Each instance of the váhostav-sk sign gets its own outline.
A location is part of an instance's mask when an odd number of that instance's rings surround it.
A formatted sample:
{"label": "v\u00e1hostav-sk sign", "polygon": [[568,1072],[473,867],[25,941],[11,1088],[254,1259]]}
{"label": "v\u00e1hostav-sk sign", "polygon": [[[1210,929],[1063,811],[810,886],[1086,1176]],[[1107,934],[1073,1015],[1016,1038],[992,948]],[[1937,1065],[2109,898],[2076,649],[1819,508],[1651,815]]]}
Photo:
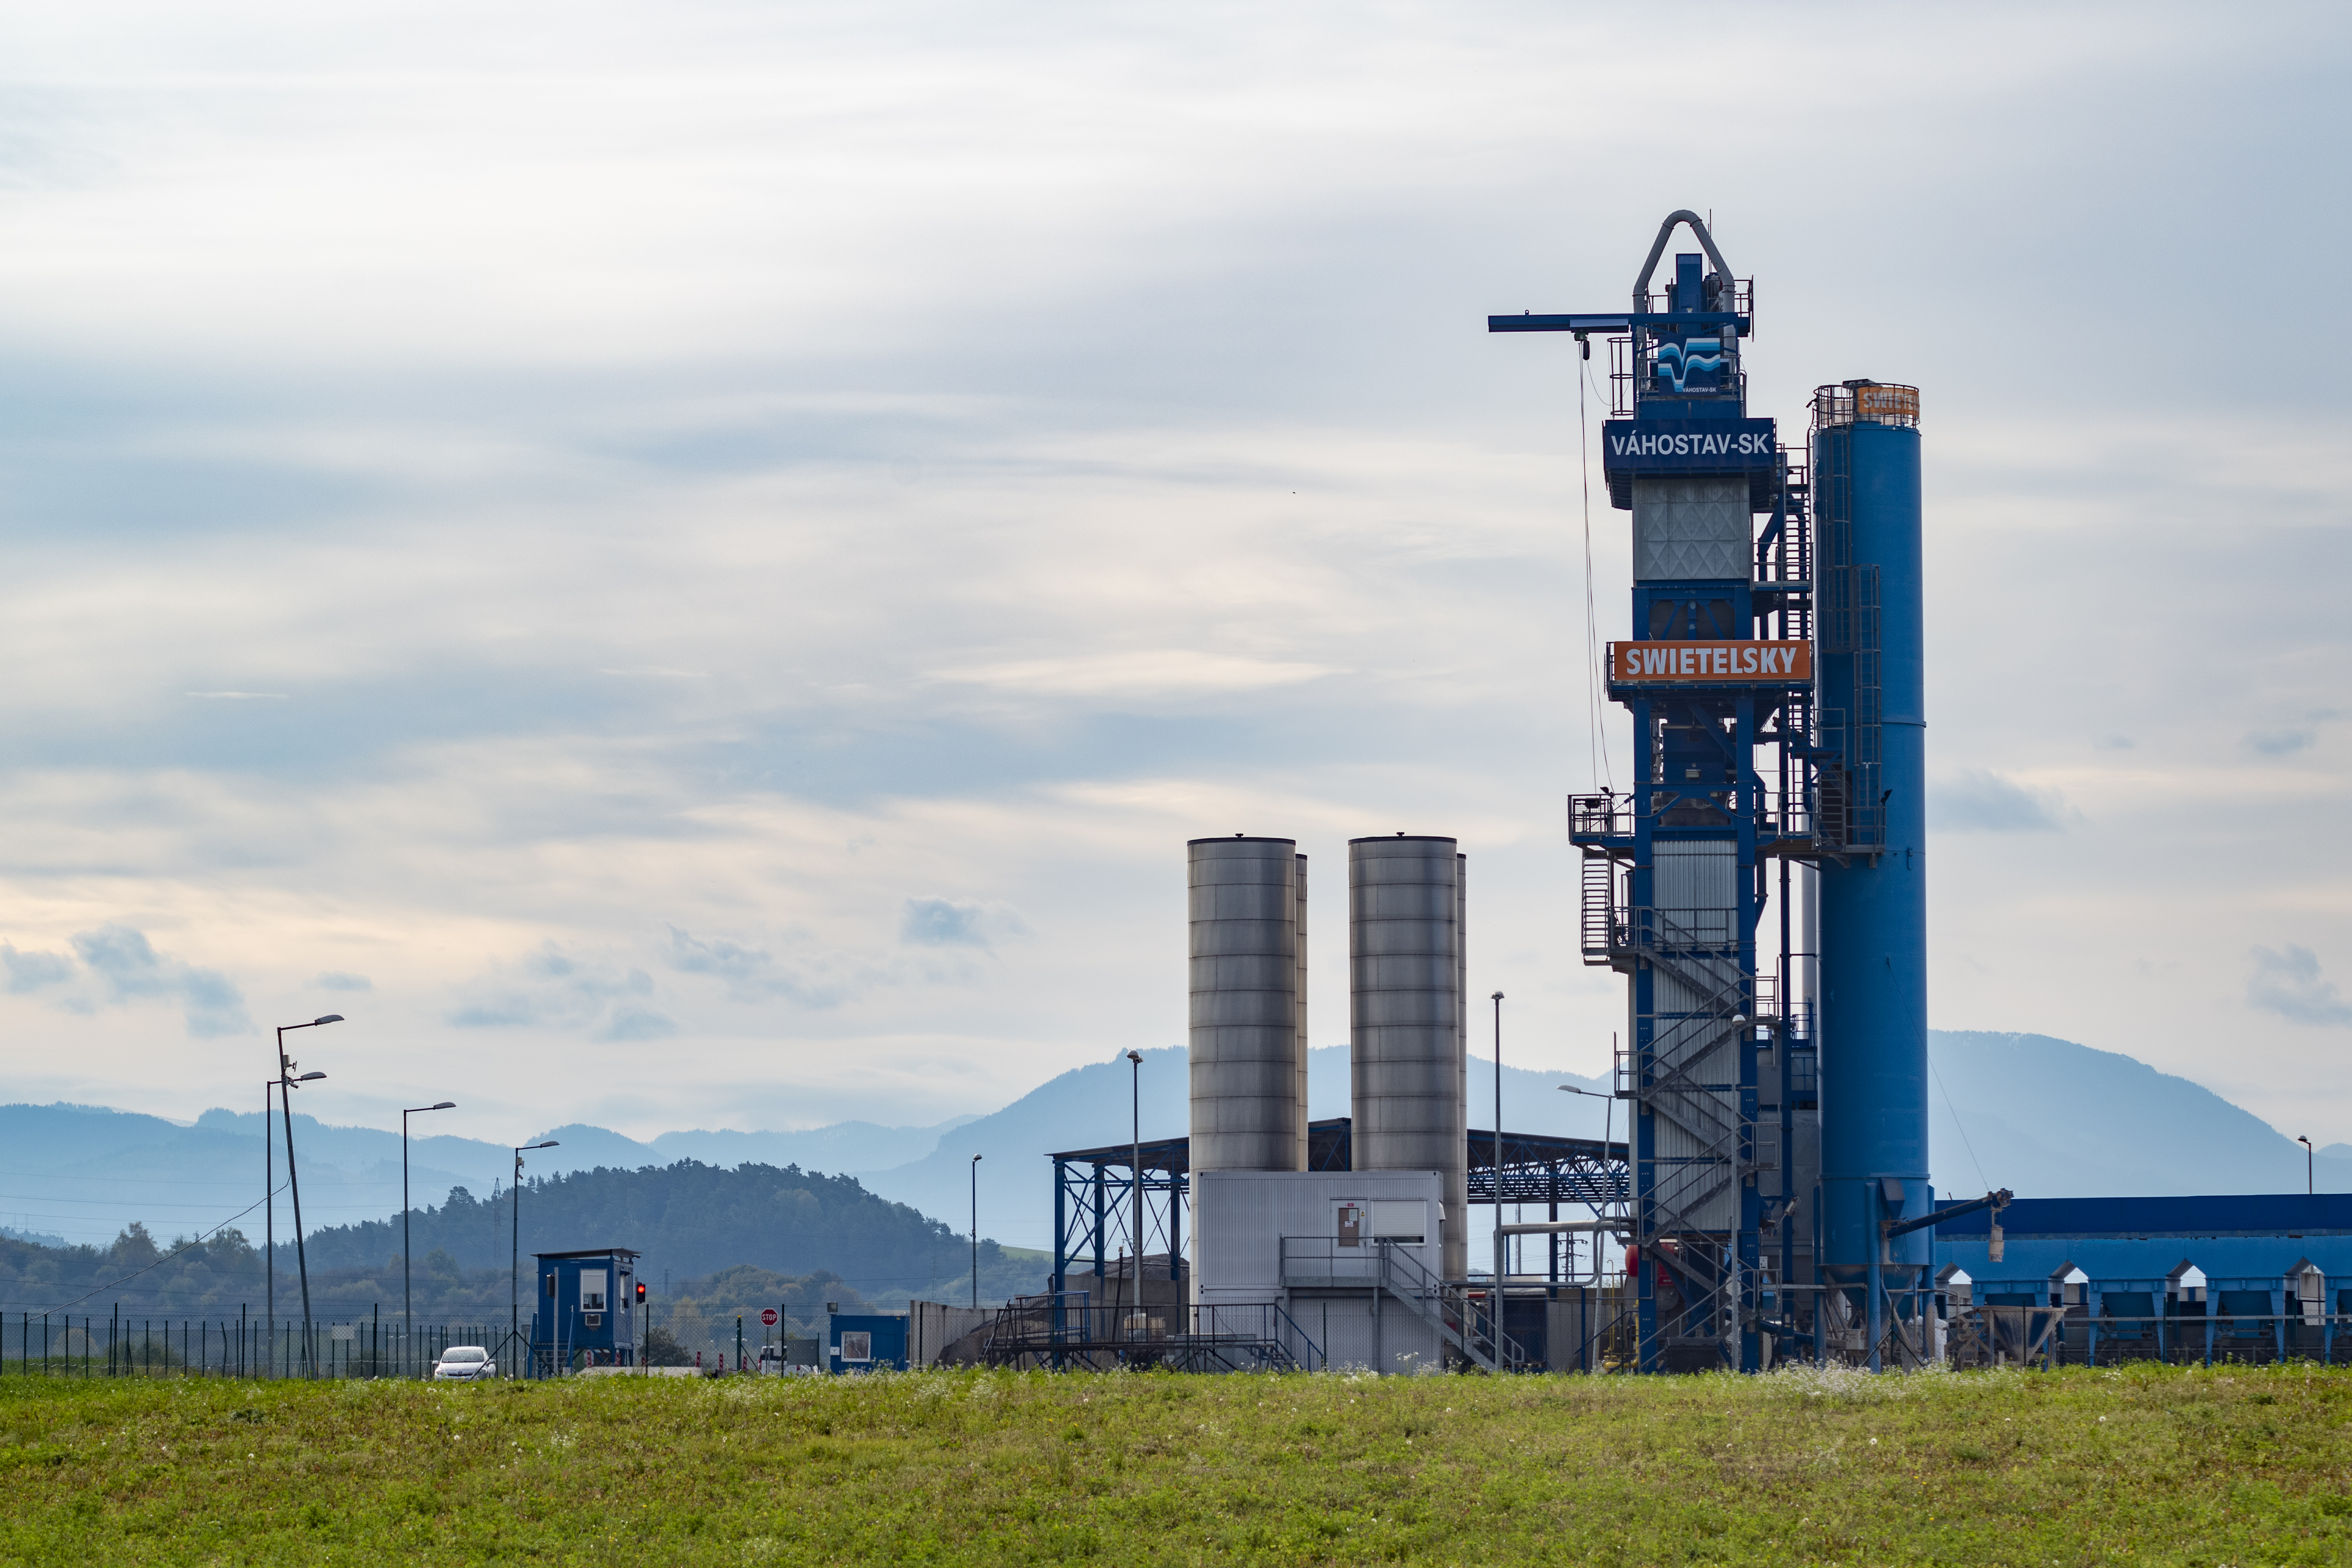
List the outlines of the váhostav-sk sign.
{"label": "v\u00e1hostav-sk sign", "polygon": [[1774,470],[1778,462],[1774,421],[1768,418],[1744,419],[1699,418],[1684,420],[1664,419],[1610,420],[1603,426],[1603,468],[1609,473],[1739,473]]}
{"label": "v\u00e1hostav-sk sign", "polygon": [[1801,684],[1811,681],[1811,643],[1801,640],[1754,640],[1747,641],[1621,641],[1610,643],[1610,679],[1612,683],[1699,684]]}

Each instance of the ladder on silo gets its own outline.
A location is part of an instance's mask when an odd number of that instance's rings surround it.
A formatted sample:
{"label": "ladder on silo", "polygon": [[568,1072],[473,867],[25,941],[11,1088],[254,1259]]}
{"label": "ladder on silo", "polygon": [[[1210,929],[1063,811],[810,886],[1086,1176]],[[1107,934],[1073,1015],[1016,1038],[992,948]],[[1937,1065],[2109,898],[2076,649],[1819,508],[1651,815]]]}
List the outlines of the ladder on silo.
{"label": "ladder on silo", "polygon": [[1822,834],[1832,852],[1876,855],[1885,846],[1885,819],[1881,789],[1882,692],[1879,570],[1875,563],[1853,564],[1851,545],[1852,483],[1849,457],[1843,444],[1831,441],[1814,447],[1814,491],[1820,532],[1818,665],[1832,657],[1851,658],[1853,677],[1852,723],[1843,710],[1824,711],[1819,767]]}

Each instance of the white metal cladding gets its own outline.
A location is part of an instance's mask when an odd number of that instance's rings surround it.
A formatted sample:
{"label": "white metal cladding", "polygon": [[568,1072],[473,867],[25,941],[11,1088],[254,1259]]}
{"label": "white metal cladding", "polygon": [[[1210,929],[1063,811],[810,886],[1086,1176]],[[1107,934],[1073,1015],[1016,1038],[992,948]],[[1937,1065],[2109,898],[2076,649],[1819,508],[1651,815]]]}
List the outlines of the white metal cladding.
{"label": "white metal cladding", "polygon": [[[1197,1305],[1213,1305],[1276,1301],[1282,1300],[1282,1237],[1334,1239],[1337,1209],[1343,1203],[1375,1211],[1399,1202],[1433,1205],[1439,1197],[1439,1181],[1434,1172],[1202,1173],[1192,1188],[1192,1278]],[[1434,1267],[1436,1247],[1404,1243],[1398,1249],[1424,1270]]]}
{"label": "white metal cladding", "polygon": [[1400,836],[1351,841],[1349,859],[1352,1148],[1358,1171],[1423,1170],[1440,1173],[1444,1203],[1440,1224],[1441,1268],[1446,1278],[1464,1279],[1467,1268],[1466,1080],[1464,942],[1465,861],[1452,838]]}
{"label": "white metal cladding", "polygon": [[1752,570],[1748,553],[1752,527],[1748,480],[1744,476],[1724,477],[1634,476],[1633,482],[1633,578],[1637,581],[1748,579]]}
{"label": "white metal cladding", "polygon": [[1658,839],[1653,845],[1653,904],[1661,910],[1735,910],[1738,903],[1738,845],[1727,839],[1676,840]]}
{"label": "white metal cladding", "polygon": [[1297,1171],[1304,1166],[1307,1123],[1303,1040],[1302,873],[1305,860],[1290,839],[1235,837],[1195,840],[1189,845],[1191,1163],[1193,1170]]}

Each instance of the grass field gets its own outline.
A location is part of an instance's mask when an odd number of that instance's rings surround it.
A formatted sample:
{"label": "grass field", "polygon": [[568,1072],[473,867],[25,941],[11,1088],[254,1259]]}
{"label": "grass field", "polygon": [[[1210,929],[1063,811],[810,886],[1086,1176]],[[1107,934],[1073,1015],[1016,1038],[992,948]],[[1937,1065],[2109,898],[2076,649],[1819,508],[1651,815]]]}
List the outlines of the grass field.
{"label": "grass field", "polygon": [[2290,1368],[2081,1371],[1872,1378],[1850,1373],[1669,1379],[1063,1376],[947,1373],[851,1379],[587,1381],[483,1387],[213,1382],[0,1382],[0,1562],[37,1563],[526,1563],[601,1564],[891,1563],[2352,1563],[2352,1374]]}

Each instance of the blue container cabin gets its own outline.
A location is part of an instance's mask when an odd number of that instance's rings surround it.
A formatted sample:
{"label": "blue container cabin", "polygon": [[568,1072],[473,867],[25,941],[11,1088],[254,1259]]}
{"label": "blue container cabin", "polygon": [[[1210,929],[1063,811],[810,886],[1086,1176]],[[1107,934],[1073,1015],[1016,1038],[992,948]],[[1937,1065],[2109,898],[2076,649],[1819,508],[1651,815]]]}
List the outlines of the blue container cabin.
{"label": "blue container cabin", "polygon": [[635,1304],[635,1266],[640,1254],[625,1248],[603,1248],[534,1254],[538,1292],[530,1330],[530,1363],[537,1375],[550,1375],[577,1366],[629,1366],[636,1364],[638,1346]]}
{"label": "blue container cabin", "polygon": [[903,1314],[829,1314],[824,1349],[829,1372],[835,1373],[908,1369],[908,1317]]}

